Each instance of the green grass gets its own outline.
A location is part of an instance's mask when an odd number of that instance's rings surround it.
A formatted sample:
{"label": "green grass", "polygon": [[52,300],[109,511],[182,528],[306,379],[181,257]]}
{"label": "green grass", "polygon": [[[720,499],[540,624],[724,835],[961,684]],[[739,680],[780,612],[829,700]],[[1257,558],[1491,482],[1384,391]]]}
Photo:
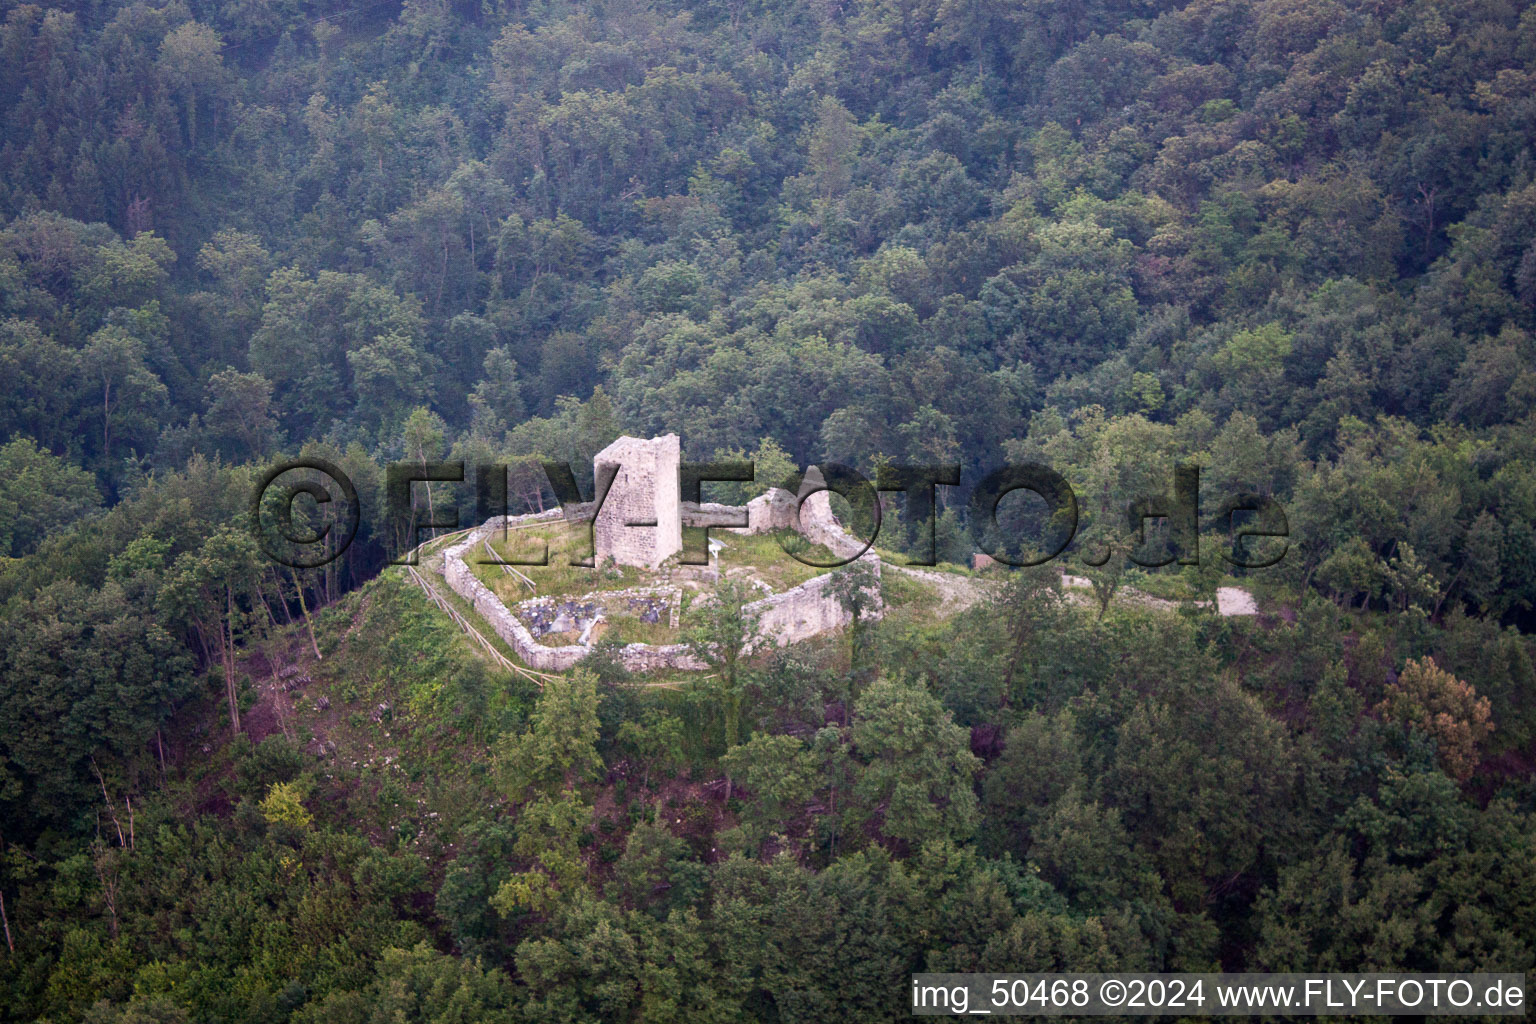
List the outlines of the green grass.
{"label": "green grass", "polygon": [[897,572],[887,572],[882,574],[882,592],[887,605],[893,608],[936,606],[939,598],[932,587],[913,577]]}
{"label": "green grass", "polygon": [[1124,585],[1156,598],[1172,601],[1185,601],[1194,599],[1196,596],[1188,578],[1173,566],[1144,569],[1128,569],[1125,574]]}
{"label": "green grass", "polygon": [[651,575],[631,567],[593,568],[569,564],[573,554],[577,559],[591,554],[586,528],[555,521],[527,528],[510,530],[504,535],[493,533],[490,538],[491,546],[498,557],[510,562],[534,561],[544,555],[544,545],[548,546],[547,565],[515,564],[513,568],[533,581],[537,589],[533,592],[520,580],[496,564],[477,564],[477,559],[489,558],[481,544],[466,553],[466,561],[475,575],[509,606],[534,596],[557,598],[583,595],[598,590],[622,589],[652,582]]}
{"label": "green grass", "polygon": [[[749,568],[760,579],[778,592],[795,587],[829,570],[805,564],[785,550],[781,543],[788,531],[775,531],[769,534],[741,535],[721,532],[718,538],[725,546],[719,553],[719,565],[722,572],[741,567]],[[802,557],[818,562],[832,562],[836,557],[823,545],[806,543],[798,552]]]}
{"label": "green grass", "polygon": [[[436,587],[438,594],[473,626],[492,644],[495,649],[515,663],[527,667],[514,649],[510,647],[472,605],[463,599],[440,578],[434,574],[427,577]],[[476,643],[454,624],[454,629],[460,636],[464,645],[477,657],[482,656]],[[426,597],[422,595],[424,602]]]}
{"label": "green grass", "polygon": [[625,644],[640,643],[654,645],[662,645],[680,642],[683,630],[671,628],[666,622],[648,623],[636,617],[624,616],[608,618],[605,622],[601,636],[606,639],[617,634]]}
{"label": "green grass", "polygon": [[875,545],[872,549],[883,561],[889,564],[967,577],[975,577],[979,574],[967,566],[952,562],[940,561],[934,565],[916,565],[906,552]]}
{"label": "green grass", "polygon": [[[310,668],[314,678],[290,704],[288,724],[301,748],[321,738],[335,747],[316,762],[317,810],[369,823],[364,830],[382,845],[408,847],[426,856],[447,856],[462,824],[479,818],[498,798],[490,768],[489,747],[503,732],[520,729],[535,698],[534,684],[488,665],[472,642],[398,570],[390,570],[316,615],[316,636],[327,656]],[[437,580],[442,595],[471,617],[494,644],[500,641]],[[371,713],[379,702],[392,706],[389,716],[375,722]],[[289,640],[302,651],[307,641],[298,625]]]}

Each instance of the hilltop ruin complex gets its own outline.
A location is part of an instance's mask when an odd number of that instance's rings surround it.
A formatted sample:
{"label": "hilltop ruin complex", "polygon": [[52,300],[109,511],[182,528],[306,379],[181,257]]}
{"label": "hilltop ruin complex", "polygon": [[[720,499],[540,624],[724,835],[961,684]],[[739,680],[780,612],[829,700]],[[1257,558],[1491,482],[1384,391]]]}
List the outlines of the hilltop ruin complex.
{"label": "hilltop ruin complex", "polygon": [[[621,437],[594,456],[594,479],[610,483],[594,520],[588,508],[492,518],[443,551],[443,573],[449,588],[470,604],[527,666],[544,671],[568,670],[593,651],[593,624],[622,606],[635,608],[652,623],[665,611],[672,626],[678,625],[682,590],[673,579],[688,569],[690,586],[720,578],[717,553],[711,549],[709,566],[680,566],[683,526],[709,526],[724,534],[752,535],[790,529],[838,557],[865,563],[878,581],[882,563],[866,544],[847,534],[831,510],[829,494],[810,473],[798,496],[775,487],[742,506],[682,503],[679,477],[680,444],[675,433],[649,439]],[[543,608],[536,596],[511,609],[470,567],[496,534],[515,529],[582,520],[591,521],[595,571],[593,592],[557,608]],[[748,605],[758,622],[759,642],[792,643],[848,625],[851,615],[828,588],[832,573],[828,571]],[[619,649],[619,661],[630,671],[705,668],[686,644],[629,643]],[[601,572],[607,566],[631,566],[654,576],[653,585],[606,591],[600,589]],[[582,624],[578,641],[550,647],[534,633],[564,632]],[[873,615],[881,614],[877,599]]]}

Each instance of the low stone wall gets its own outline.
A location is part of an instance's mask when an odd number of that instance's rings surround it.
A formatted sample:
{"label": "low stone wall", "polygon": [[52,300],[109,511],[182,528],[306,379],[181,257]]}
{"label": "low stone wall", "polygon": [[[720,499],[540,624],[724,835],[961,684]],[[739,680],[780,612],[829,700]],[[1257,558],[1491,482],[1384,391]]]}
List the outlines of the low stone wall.
{"label": "low stone wall", "polygon": [[494,593],[476,577],[465,560],[465,554],[476,548],[492,533],[503,528],[538,521],[553,521],[562,518],[561,510],[555,509],[542,513],[513,517],[495,517],[469,533],[459,542],[443,551],[443,575],[450,589],[472,606],[503,641],[507,643],[524,663],[535,669],[546,671],[567,671],[590,652],[588,647],[577,645],[550,647],[539,644],[527,629]]}
{"label": "low stone wall", "polygon": [[[851,622],[851,615],[829,591],[831,573],[824,573],[796,587],[752,603],[748,608],[759,615],[759,628],[764,640],[771,639],[781,647],[846,626]],[[878,580],[880,568],[879,559],[873,559],[870,563]],[[877,606],[870,614],[871,618],[879,618],[883,610]]]}
{"label": "low stone wall", "polygon": [[[814,543],[821,544],[839,558],[856,559],[865,554],[869,546],[847,532],[831,510],[830,492],[823,490],[810,495],[801,502],[798,527],[801,534]],[[874,563],[878,569],[878,558],[874,558]]]}
{"label": "low stone wall", "polygon": [[681,519],[683,527],[706,527],[720,529],[729,529],[733,532],[749,532],[739,526],[743,518],[749,516],[749,507],[708,502],[704,503],[696,503],[684,501],[681,507]]}
{"label": "low stone wall", "polygon": [[627,670],[638,673],[673,669],[692,670],[703,670],[709,666],[694,655],[685,644],[651,645],[635,643],[627,645],[620,650],[620,661]]}
{"label": "low stone wall", "polygon": [[794,497],[787,491],[774,487],[750,501],[746,507],[748,515],[748,526],[732,531],[745,534],[759,534],[782,529],[794,529],[796,524]]}

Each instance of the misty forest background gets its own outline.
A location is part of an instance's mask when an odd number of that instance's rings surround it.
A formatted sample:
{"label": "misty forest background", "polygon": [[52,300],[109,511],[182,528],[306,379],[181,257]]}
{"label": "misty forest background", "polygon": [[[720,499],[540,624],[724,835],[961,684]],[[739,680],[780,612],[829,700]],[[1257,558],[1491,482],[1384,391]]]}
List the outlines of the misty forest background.
{"label": "misty forest background", "polygon": [[[912,970],[1530,970],[1536,953],[1536,152],[1536,9],[1503,0],[809,0],[420,3],[103,3],[5,5],[0,54],[0,1019],[64,1021],[856,1021],[902,1018]],[[1277,498],[1292,528],[1284,561],[1241,578],[1265,611],[1251,620],[1109,600],[1125,586],[1193,599],[1228,581],[1214,525],[1200,567],[1095,572],[1103,606],[1066,600],[1055,569],[998,574],[995,596],[952,618],[907,611],[671,689],[635,686],[608,657],[541,688],[498,672],[384,562],[383,466],[447,458],[510,464],[514,507],[548,504],[536,459],[583,463],[616,435],[678,431],[689,457],[751,456],[774,471],[823,457],[854,464],[961,462],[969,482],[1003,461],[1049,463],[1079,489],[1086,536],[1113,544],[1128,500],[1167,489],[1175,463],[1200,463],[1207,501],[1245,490]],[[274,461],[303,454],[342,465],[363,495],[360,539],[326,570],[288,572],[259,555],[244,523],[254,481]],[[277,721],[265,692],[279,664],[303,665],[310,719]],[[964,504],[949,500],[934,524],[942,560],[970,563]],[[895,505],[881,545],[919,551],[925,529]]]}

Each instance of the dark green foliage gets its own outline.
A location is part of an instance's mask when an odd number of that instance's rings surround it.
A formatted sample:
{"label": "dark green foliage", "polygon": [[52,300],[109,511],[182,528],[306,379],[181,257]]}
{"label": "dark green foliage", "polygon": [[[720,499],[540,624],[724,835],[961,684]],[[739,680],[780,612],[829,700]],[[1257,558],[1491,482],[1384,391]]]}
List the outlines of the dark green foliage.
{"label": "dark green foliage", "polygon": [[144,759],[157,728],[172,708],[191,693],[193,660],[185,648],[151,618],[144,616],[128,602],[122,586],[114,581],[95,591],[66,580],[50,585],[26,601],[16,600],[0,624],[0,674],[7,682],[0,694],[0,732],[7,736],[0,751],[0,805],[6,809],[8,841],[29,841],[45,823],[72,826],[95,788],[90,759],[110,755],[109,768],[119,759]]}
{"label": "dark green foliage", "polygon": [[[1243,0],[1156,5],[965,2],[297,5],[12,4],[0,22],[0,888],[15,950],[0,950],[0,1016],[87,1021],[859,1021],[903,1018],[914,970],[1524,970],[1533,958],[1536,556],[1536,9],[1517,3]],[[838,582],[857,623],[847,640],[752,652],[745,592],[729,580],[686,638],[712,669],[686,682],[627,674],[610,638],[580,674],[509,680],[385,559],[405,546],[384,522],[384,468],[395,461],[507,462],[511,511],[551,507],[539,460],[569,461],[588,490],[592,455],[618,435],[669,431],[695,459],[755,456],[760,479],[717,495],[740,501],[808,461],[959,463],[969,484],[1000,461],[1049,463],[1079,494],[1079,537],[1055,565],[1009,573],[963,613],[892,572],[879,622],[854,571]],[[261,556],[244,521],[254,480],[274,461],[301,455],[337,463],[358,486],[363,524],[351,549],[323,569],[290,571]],[[1171,490],[1176,465],[1201,468],[1200,565],[1144,570],[1125,563],[1127,505]],[[1271,569],[1236,569],[1221,502],[1243,492],[1275,498],[1289,517],[1286,557]],[[934,522],[889,515],[880,548],[966,562],[974,551],[964,500],[941,488]],[[1024,499],[1003,507],[981,550],[1021,552],[1051,525]],[[1258,594],[1260,620],[1146,607],[1144,594],[1210,601],[1228,583]],[[471,516],[474,478],[417,497]]]}

